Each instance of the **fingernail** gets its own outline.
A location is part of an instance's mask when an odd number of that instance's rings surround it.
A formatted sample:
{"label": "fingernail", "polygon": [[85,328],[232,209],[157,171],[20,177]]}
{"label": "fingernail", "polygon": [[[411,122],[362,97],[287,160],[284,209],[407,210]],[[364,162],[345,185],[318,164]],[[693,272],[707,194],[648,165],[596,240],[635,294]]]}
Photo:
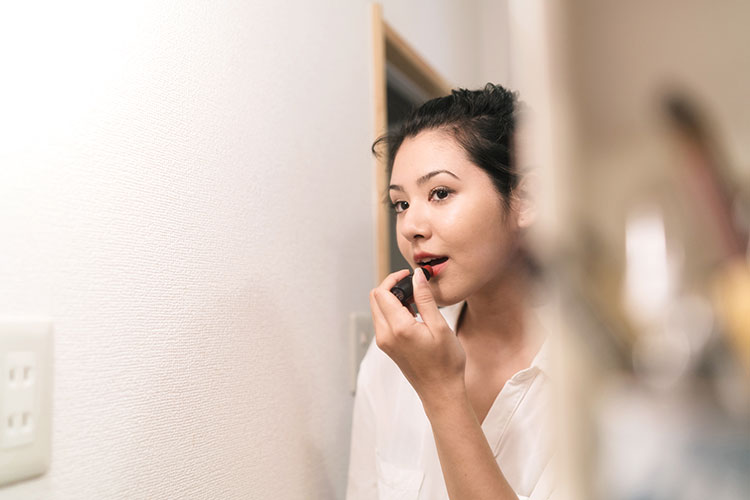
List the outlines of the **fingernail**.
{"label": "fingernail", "polygon": [[425,277],[424,272],[421,268],[417,268],[414,273],[414,278],[415,282],[421,283],[425,283],[426,282],[426,278]]}

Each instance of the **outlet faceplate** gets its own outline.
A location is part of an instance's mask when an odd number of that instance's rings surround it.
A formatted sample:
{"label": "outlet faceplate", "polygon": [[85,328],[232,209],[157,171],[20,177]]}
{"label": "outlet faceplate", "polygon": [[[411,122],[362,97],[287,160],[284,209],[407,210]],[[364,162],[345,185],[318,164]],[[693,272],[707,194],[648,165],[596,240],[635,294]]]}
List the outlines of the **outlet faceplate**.
{"label": "outlet faceplate", "polygon": [[352,394],[356,392],[356,384],[360,364],[368,349],[374,336],[374,329],[370,313],[356,312],[350,313],[350,325],[351,365],[350,369],[351,377],[350,381]]}
{"label": "outlet faceplate", "polygon": [[44,473],[49,467],[51,443],[52,344],[52,323],[44,321],[0,320],[0,486]]}

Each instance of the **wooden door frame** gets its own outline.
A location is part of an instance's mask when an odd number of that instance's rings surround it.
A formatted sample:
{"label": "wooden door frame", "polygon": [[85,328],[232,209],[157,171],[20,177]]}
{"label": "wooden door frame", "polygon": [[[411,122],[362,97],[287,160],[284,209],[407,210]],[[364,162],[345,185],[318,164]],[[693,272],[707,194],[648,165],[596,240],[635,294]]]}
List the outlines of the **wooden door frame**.
{"label": "wooden door frame", "polygon": [[[453,87],[383,19],[382,6],[374,2],[371,6],[371,14],[373,61],[374,140],[387,132],[387,87],[386,68],[391,64],[406,76],[430,98],[448,95]],[[378,202],[376,213],[376,283],[380,283],[390,271],[390,257],[391,231],[389,225],[389,206],[379,202],[388,187],[387,166],[387,154],[375,159],[375,198]]]}

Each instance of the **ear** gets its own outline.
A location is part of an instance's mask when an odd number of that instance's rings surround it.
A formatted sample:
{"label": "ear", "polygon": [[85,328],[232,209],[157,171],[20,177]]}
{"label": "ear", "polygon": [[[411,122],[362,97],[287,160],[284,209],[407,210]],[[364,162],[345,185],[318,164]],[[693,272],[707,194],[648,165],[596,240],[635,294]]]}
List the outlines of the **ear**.
{"label": "ear", "polygon": [[521,178],[513,194],[513,201],[517,216],[518,227],[523,230],[528,228],[535,222],[537,215],[537,205],[536,200],[539,187],[539,179],[536,173],[525,173]]}

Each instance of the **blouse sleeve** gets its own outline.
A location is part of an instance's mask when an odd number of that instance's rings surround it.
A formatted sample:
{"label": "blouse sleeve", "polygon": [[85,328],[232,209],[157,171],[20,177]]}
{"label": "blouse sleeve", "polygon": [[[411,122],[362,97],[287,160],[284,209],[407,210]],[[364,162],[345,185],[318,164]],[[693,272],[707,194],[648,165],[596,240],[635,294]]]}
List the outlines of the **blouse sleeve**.
{"label": "blouse sleeve", "polygon": [[377,476],[375,454],[375,425],[374,412],[364,379],[364,370],[360,369],[358,379],[353,414],[348,479],[346,495],[346,500],[377,500],[378,496],[377,485]]}

